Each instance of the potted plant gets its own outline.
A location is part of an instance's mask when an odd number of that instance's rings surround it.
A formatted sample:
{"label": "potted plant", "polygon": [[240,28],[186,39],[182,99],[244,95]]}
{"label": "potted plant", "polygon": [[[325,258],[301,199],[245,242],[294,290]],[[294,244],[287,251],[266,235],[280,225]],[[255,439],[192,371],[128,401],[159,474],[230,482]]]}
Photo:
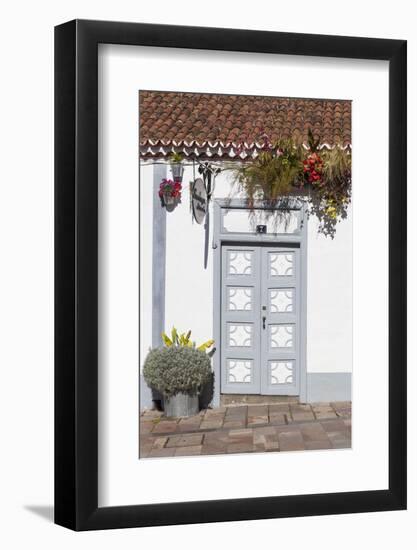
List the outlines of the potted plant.
{"label": "potted plant", "polygon": [[182,164],[183,158],[181,154],[176,152],[172,152],[170,156],[170,166],[173,178],[175,182],[183,183],[182,182],[184,170],[184,166]]}
{"label": "potted plant", "polygon": [[166,416],[189,416],[198,414],[199,408],[199,402],[198,397],[204,386],[209,380],[211,376],[210,356],[205,351],[212,346],[214,341],[210,340],[197,347],[195,343],[190,340],[191,332],[179,334],[174,327],[170,338],[163,332],[163,347],[150,350],[145,360],[143,374],[148,385],[161,393],[164,398],[164,408]]}
{"label": "potted plant", "polygon": [[161,200],[161,205],[167,208],[167,210],[172,211],[181,201],[181,196],[182,186],[179,181],[174,181],[170,179],[163,179],[160,185],[159,191],[158,193]]}

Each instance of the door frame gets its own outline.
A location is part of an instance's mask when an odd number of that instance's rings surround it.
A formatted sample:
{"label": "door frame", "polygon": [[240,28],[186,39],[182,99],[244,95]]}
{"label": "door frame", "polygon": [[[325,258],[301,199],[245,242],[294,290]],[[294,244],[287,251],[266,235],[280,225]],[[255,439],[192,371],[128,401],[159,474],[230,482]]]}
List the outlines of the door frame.
{"label": "door frame", "polygon": [[[232,209],[249,210],[246,199],[213,199],[213,238],[212,242],[213,254],[213,336],[216,348],[213,358],[214,383],[212,405],[216,407],[220,406],[221,378],[221,258],[222,245],[240,245],[249,244],[253,245],[278,244],[299,244],[300,252],[300,298],[301,302],[300,317],[300,362],[299,366],[300,382],[300,402],[305,403],[307,399],[307,362],[306,355],[307,333],[307,232],[308,220],[304,201],[295,197],[290,210],[299,211],[299,221],[297,229],[292,233],[267,234],[257,233],[235,233],[227,231],[223,224],[223,211]],[[257,209],[271,209],[271,205],[266,205],[261,201],[255,201],[253,207]],[[288,201],[285,208],[288,209]]]}

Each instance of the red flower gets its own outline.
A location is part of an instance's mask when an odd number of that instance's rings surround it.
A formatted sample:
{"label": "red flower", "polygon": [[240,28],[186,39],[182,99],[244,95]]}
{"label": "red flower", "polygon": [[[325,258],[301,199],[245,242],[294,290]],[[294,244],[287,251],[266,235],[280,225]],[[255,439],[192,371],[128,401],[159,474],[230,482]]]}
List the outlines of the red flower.
{"label": "red flower", "polygon": [[158,192],[159,198],[163,198],[164,195],[169,195],[174,198],[180,198],[181,196],[182,185],[179,179],[173,181],[169,179],[163,179],[161,183],[160,182],[160,187]]}
{"label": "red flower", "polygon": [[317,153],[311,153],[306,160],[303,161],[303,168],[305,176],[310,184],[320,184],[322,175],[323,164],[322,160]]}

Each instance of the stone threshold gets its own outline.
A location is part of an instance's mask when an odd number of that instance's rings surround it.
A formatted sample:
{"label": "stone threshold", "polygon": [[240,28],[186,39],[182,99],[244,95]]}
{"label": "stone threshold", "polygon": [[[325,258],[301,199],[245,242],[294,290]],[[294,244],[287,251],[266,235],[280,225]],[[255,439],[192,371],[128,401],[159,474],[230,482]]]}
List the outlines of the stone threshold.
{"label": "stone threshold", "polygon": [[242,394],[220,394],[220,406],[231,406],[254,405],[263,405],[286,404],[300,404],[299,396],[275,395]]}

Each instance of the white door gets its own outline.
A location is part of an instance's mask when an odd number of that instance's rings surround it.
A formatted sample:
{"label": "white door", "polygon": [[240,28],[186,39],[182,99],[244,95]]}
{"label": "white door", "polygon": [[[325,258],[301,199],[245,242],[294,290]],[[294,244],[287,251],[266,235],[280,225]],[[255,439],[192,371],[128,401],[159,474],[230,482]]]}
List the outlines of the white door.
{"label": "white door", "polygon": [[300,250],[298,246],[228,245],[222,247],[221,342],[221,353],[222,393],[290,395],[298,395],[300,384],[299,376],[300,348]]}

